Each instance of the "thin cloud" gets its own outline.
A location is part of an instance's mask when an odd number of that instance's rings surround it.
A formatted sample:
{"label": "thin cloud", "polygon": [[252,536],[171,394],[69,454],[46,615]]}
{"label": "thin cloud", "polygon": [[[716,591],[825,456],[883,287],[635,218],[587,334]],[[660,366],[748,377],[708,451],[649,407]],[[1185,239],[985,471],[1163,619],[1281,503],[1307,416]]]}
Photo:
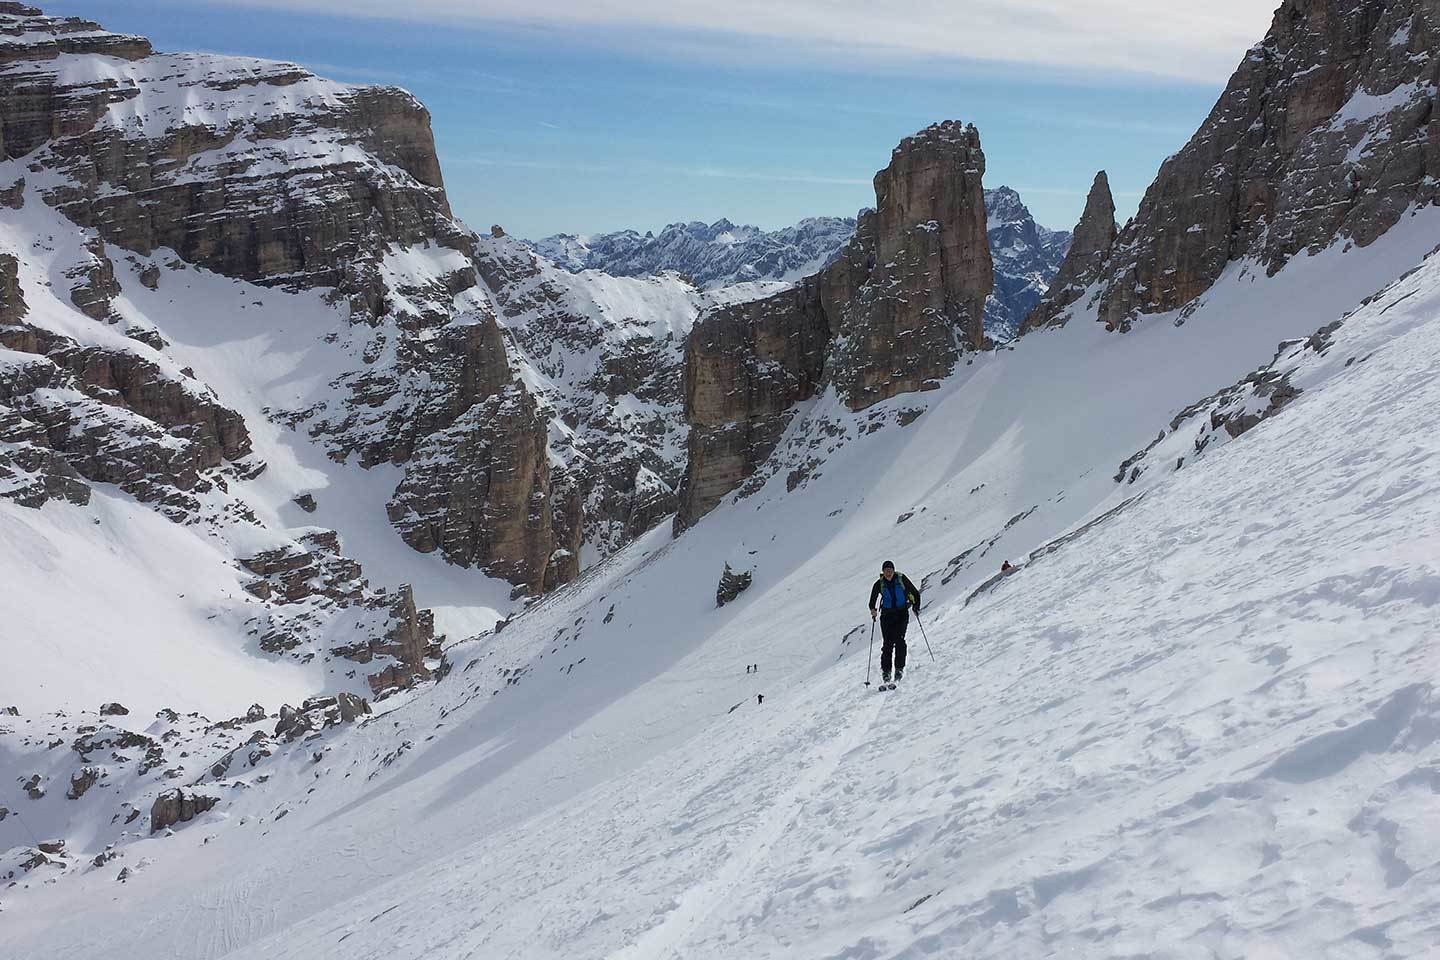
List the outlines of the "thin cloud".
{"label": "thin cloud", "polygon": [[687,167],[667,168],[666,172],[686,176],[701,178],[766,181],[840,185],[868,185],[872,183],[870,179],[834,176],[806,173],[794,173],[760,170],[734,170],[707,166],[686,168]]}
{"label": "thin cloud", "polygon": [[581,161],[547,160],[479,154],[467,154],[443,158],[446,166],[475,166],[500,167],[594,174],[621,174],[632,175],[640,173],[707,179],[805,183],[832,185],[870,185],[871,179],[802,172],[757,169],[753,170],[740,170],[707,165],[695,166],[680,166],[588,163]]}
{"label": "thin cloud", "polygon": [[1211,84],[1226,77],[1268,25],[1271,5],[1257,0],[1085,0],[893,0],[882,5],[869,0],[730,0],[722,4],[707,0],[413,0],[401,5],[388,0],[211,0],[224,5],[324,12],[338,16],[412,20],[450,25],[498,25],[572,31],[591,39],[654,53],[668,48],[686,54],[733,56],[740,52],[773,61],[776,57],[887,61],[919,59],[1018,63],[1075,71],[1136,73]]}

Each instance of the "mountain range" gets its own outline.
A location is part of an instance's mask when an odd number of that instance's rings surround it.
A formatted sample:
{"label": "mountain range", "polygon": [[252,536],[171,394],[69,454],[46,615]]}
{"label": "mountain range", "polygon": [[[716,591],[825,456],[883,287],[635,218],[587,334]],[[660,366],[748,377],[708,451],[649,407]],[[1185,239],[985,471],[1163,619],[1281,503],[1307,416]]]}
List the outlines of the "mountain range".
{"label": "mountain range", "polygon": [[[664,264],[620,276],[464,223],[451,210],[426,108],[403,89],[333,83],[294,63],[154,50],[147,39],[0,0],[0,921],[0,955],[43,958],[604,957],[1426,957],[1434,954],[1440,867],[1433,826],[1440,760],[1435,609],[1440,599],[1440,59],[1440,13],[1426,0],[1284,0],[1194,136],[1162,165],[1132,219],[1121,226],[1102,171],[1071,235],[1039,229],[1012,190],[988,190],[982,131],[958,119],[927,125],[878,158],[874,206],[742,279],[743,256],[709,282]],[[866,600],[888,558],[919,588],[899,689],[878,693],[880,637]]]}
{"label": "mountain range", "polygon": [[[658,233],[627,230],[591,235],[557,234],[530,243],[530,247],[554,264],[575,273],[591,269],[616,276],[642,276],[676,272],[705,290],[748,281],[795,282],[829,264],[855,232],[854,218],[816,217],[771,232],[752,226],[737,226],[725,218],[710,224],[695,222],[669,224]],[[1015,190],[1001,187],[984,191],[992,255],[995,265],[995,289],[986,305],[986,330],[997,339],[1012,340],[1023,320],[1047,290],[1069,247],[1069,234],[1038,225]]]}

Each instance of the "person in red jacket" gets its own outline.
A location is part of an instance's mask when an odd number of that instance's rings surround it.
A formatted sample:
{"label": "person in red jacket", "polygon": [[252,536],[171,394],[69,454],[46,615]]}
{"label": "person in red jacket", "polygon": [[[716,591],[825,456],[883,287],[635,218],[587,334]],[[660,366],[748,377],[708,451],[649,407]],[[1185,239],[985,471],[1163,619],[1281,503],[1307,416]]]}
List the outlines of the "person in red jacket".
{"label": "person in red jacket", "polygon": [[873,586],[870,594],[869,605],[873,620],[879,617],[883,640],[881,662],[883,682],[891,683],[893,657],[894,681],[902,680],[906,661],[907,647],[905,637],[908,625],[909,609],[913,607],[918,613],[920,606],[920,592],[904,574],[896,572],[893,562],[886,560],[882,566],[882,573]]}

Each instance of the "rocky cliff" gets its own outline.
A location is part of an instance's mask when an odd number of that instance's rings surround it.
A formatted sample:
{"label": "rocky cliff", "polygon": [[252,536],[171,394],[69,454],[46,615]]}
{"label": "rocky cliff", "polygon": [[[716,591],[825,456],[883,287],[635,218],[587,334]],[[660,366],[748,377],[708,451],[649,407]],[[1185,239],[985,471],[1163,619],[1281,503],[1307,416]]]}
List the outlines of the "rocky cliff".
{"label": "rocky cliff", "polygon": [[499,320],[549,427],[552,477],[569,493],[563,516],[567,551],[602,558],[675,512],[686,459],[682,390],[684,359],[692,324],[700,313],[728,304],[737,304],[783,288],[781,283],[742,283],[703,292],[677,273],[619,278],[594,272],[574,274],[558,269],[523,243],[502,235],[477,239],[474,261],[499,310]]}
{"label": "rocky cliff", "polygon": [[897,395],[932,388],[953,369],[963,350],[987,346],[983,324],[986,299],[995,285],[983,188],[984,158],[976,128],[949,120],[904,139],[893,151],[890,165],[875,175],[876,208],[861,215],[855,236],[831,265],[794,288],[761,301],[722,307],[697,321],[685,358],[685,412],[690,425],[687,465],[675,526],[682,531],[705,514],[764,460],[783,431],[795,403],[807,399],[823,386],[832,386],[852,410],[862,410]]}
{"label": "rocky cliff", "polygon": [[[730,220],[670,224],[658,233],[627,230],[595,235],[558,234],[527,244],[540,255],[570,273],[594,269],[616,276],[646,276],[675,272],[704,289],[713,290],[752,280],[796,281],[830,264],[855,233],[855,218],[816,217],[773,231],[733,224]],[[1005,186],[984,191],[990,247],[995,269],[995,286],[985,305],[986,334],[999,341],[1015,337],[1023,320],[1046,291],[1068,248],[1070,234],[1038,225],[1017,192]]]}
{"label": "rocky cliff", "polygon": [[1068,251],[1044,294],[1024,317],[1019,333],[1023,333],[1035,328],[1056,323],[1067,308],[1081,298],[1089,287],[1100,279],[1114,245],[1117,234],[1114,203],[1106,173],[1100,170],[1093,181],[1082,216],[1071,237]]}
{"label": "rocky cliff", "polygon": [[1284,0],[1264,40],[1248,52],[1203,125],[1185,146],[1164,164],[1133,219],[1119,235],[1101,281],[1097,319],[1122,330],[1139,315],[1181,309],[1205,293],[1231,262],[1251,257],[1272,274],[1294,256],[1342,240],[1365,246],[1387,231],[1412,206],[1434,203],[1440,186],[1440,111],[1436,110],[1440,12],[1428,0]]}
{"label": "rocky cliff", "polygon": [[[163,350],[163,337],[131,311],[117,309],[116,252],[153,259],[141,281],[153,289],[165,283],[166,266],[191,265],[229,277],[293,291],[316,290],[348,316],[349,328],[331,338],[348,358],[322,400],[270,415],[306,430],[341,460],[353,455],[361,466],[400,464],[406,472],[387,509],[403,539],[419,551],[437,551],[452,563],[483,568],[534,595],[575,575],[577,516],[552,517],[552,503],[573,514],[575,501],[564,486],[552,493],[546,426],[513,361],[474,263],[475,236],[451,217],[425,108],[402,89],[334,84],[292,64],[201,54],[159,54],[140,38],[107,33],[94,24],[11,4],[0,9],[4,56],[0,69],[0,126],[8,197],[33,193],[92,238],[65,278],[73,305],[93,320],[121,328],[130,337]],[[144,366],[110,357],[107,365],[132,377]]]}
{"label": "rocky cliff", "polygon": [[[382,695],[429,675],[440,653],[429,612],[416,607],[407,586],[393,592],[369,585],[333,530],[281,527],[251,484],[268,469],[253,443],[254,423],[170,353],[170,340],[138,295],[165,288],[169,305],[200,275],[219,274],[242,283],[198,307],[239,324],[260,287],[315,292],[359,331],[357,341],[396,340],[403,321],[394,300],[409,288],[384,268],[393,249],[416,241],[463,259],[469,236],[450,222],[425,112],[407,93],[330,84],[292,65],[197,54],[156,54],[143,38],[111,33],[88,21],[47,16],[31,6],[0,3],[0,178],[6,215],[0,222],[0,497],[46,512],[129,496],[217,545],[245,590],[238,595],[219,582],[220,607],[242,641],[276,658],[328,663],[322,683]],[[458,406],[503,388],[512,378],[492,316],[487,356],[462,352],[446,398]],[[414,449],[408,433],[384,449]],[[460,413],[441,409],[430,422],[443,424]],[[269,319],[276,329],[295,319],[284,312]],[[397,349],[392,370],[409,370]]]}
{"label": "rocky cliff", "polygon": [[[350,298],[358,309],[377,315],[385,305],[373,265],[386,243],[464,242],[450,218],[426,111],[412,96],[396,88],[352,87],[326,81],[293,64],[196,54],[155,54],[143,38],[111,34],[84,20],[43,16],[38,10],[12,3],[0,8],[0,38],[9,37],[0,56],[0,103],[4,104],[0,149],[7,158],[26,157],[29,170],[48,174],[44,198],[79,225],[94,228],[106,241],[143,254],[166,247],[185,260],[230,276],[271,283],[332,288]],[[99,57],[123,60],[111,70],[98,68]]]}

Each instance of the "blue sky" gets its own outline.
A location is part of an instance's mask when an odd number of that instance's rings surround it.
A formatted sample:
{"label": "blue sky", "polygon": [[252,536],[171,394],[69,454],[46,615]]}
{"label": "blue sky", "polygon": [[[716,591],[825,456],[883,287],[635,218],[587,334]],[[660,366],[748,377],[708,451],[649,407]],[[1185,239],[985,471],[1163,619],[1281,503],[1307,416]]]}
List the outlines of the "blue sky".
{"label": "blue sky", "polygon": [[[1107,169],[1122,219],[1130,214],[1163,159],[1180,147],[1207,113],[1245,47],[1262,36],[1267,16],[1235,15],[1168,30],[1126,38],[1131,0],[1096,0],[1113,13],[1076,24],[1043,15],[1048,0],[1028,0],[1042,28],[1014,18],[974,33],[964,19],[925,30],[920,18],[892,37],[851,0],[796,0],[794,25],[768,19],[765,33],[718,20],[712,8],[678,1],[652,9],[639,0],[618,21],[592,22],[594,9],[617,7],[531,0],[519,14],[506,11],[515,0],[412,0],[396,20],[356,15],[370,0],[295,0],[268,10],[277,0],[40,0],[48,13],[87,16],[115,30],[145,34],[162,50],[201,49],[296,61],[335,79],[400,84],[429,106],[447,185],[455,211],[476,229],[498,223],[516,235],[655,228],[677,220],[729,218],[773,228],[813,215],[849,215],[874,201],[870,179],[900,138],[934,121],[958,117],[978,124],[987,158],[986,186],[1013,185],[1042,224],[1068,230],[1078,216],[1095,170]],[[952,0],[983,17],[994,0]],[[828,4],[815,19],[804,20],[804,5]],[[728,11],[741,18],[748,0],[734,0]],[[815,38],[820,19],[830,33]]]}

